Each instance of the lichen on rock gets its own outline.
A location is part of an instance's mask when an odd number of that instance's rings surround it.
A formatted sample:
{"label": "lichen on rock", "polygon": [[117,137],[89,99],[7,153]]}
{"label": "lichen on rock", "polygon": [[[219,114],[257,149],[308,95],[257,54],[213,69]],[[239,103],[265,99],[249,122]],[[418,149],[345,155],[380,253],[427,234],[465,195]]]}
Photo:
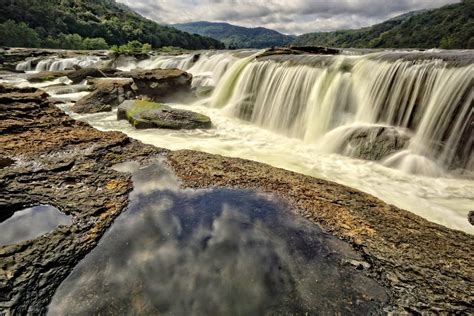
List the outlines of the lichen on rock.
{"label": "lichen on rock", "polygon": [[212,125],[210,118],[202,114],[190,111],[175,109],[163,104],[142,100],[127,100],[118,107],[117,114],[117,119],[120,120],[126,119],[137,129],[155,128],[174,129],[196,129],[200,128],[205,129],[210,128]]}

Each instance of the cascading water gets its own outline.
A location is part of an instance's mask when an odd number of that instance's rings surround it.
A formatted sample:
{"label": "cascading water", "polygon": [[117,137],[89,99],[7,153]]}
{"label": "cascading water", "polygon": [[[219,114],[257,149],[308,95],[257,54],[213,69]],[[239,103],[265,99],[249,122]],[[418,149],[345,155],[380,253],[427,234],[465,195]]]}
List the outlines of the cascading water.
{"label": "cascading water", "polygon": [[304,55],[256,57],[256,51],[224,51],[220,52],[197,52],[180,56],[158,56],[140,61],[130,58],[119,59],[111,66],[122,69],[145,68],[170,68],[179,67],[193,74],[193,86],[198,89],[215,87],[212,95],[192,104],[171,104],[175,107],[197,111],[211,117],[214,128],[204,131],[137,130],[123,121],[116,121],[116,112],[87,115],[70,114],[75,118],[86,121],[101,130],[119,130],[146,143],[170,149],[193,149],[228,156],[251,159],[312,176],[330,180],[359,189],[442,225],[472,233],[474,229],[467,221],[466,214],[474,204],[474,181],[470,180],[474,166],[472,121],[473,123],[473,52],[381,52],[363,55],[353,51],[336,56]]}
{"label": "cascading water", "polygon": [[[473,81],[474,65],[454,67],[441,60],[385,61],[375,54],[366,56],[344,56],[303,58],[298,63],[298,57],[293,57],[290,61],[272,60],[272,58],[257,59],[250,57],[237,62],[217,86],[210,102],[212,106],[224,107],[227,112],[240,118],[290,137],[300,138],[309,144],[314,143],[324,149],[339,136],[348,135],[341,126],[351,129],[360,124],[368,124],[392,126],[404,131],[409,130],[414,134],[406,149],[385,160],[385,164],[408,172],[436,176],[442,175],[443,169],[456,168],[473,169],[472,158],[472,127]],[[329,132],[337,128],[341,132],[337,135]],[[339,152],[345,152],[340,148],[334,148]],[[471,146],[467,151],[464,146]]]}
{"label": "cascading water", "polygon": [[119,69],[124,70],[128,70],[138,68],[145,69],[149,69],[164,68],[162,69],[176,68],[184,70],[193,74],[193,87],[207,87],[205,86],[213,87],[217,85],[217,84],[232,64],[239,60],[239,58],[233,54],[228,52],[218,53],[220,52],[205,52],[175,56],[159,56],[149,59],[141,61],[137,61],[134,59],[124,58],[120,58],[115,62],[115,66]]}
{"label": "cascading water", "polygon": [[20,63],[16,66],[16,70],[21,71],[34,71],[38,72],[45,71],[61,71],[76,66],[85,67],[89,67],[95,64],[101,60],[101,58],[96,56],[77,56],[79,57],[67,58],[49,58],[38,61],[34,67],[32,62],[34,61],[30,60]]}

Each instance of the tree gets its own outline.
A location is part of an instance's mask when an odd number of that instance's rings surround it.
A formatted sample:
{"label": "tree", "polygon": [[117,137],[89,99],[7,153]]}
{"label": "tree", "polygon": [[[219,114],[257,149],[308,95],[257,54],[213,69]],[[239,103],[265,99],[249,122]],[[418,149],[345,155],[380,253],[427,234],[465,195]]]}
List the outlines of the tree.
{"label": "tree", "polygon": [[83,42],[83,48],[89,50],[102,50],[110,48],[106,41],[102,38],[85,38]]}
{"label": "tree", "polygon": [[41,39],[36,31],[28,27],[28,25],[22,22],[20,23],[15,23],[12,19],[0,24],[0,46],[19,47],[39,47],[41,44]]}

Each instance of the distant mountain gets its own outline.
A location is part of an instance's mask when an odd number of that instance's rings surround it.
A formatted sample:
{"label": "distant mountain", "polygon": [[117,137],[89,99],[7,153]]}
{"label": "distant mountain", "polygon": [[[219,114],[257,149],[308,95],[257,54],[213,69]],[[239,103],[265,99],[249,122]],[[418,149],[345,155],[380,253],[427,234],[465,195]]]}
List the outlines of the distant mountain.
{"label": "distant mountain", "polygon": [[[90,45],[102,48],[112,45],[120,45],[137,40],[143,43],[149,43],[155,48],[166,46],[173,46],[190,49],[224,48],[223,44],[213,39],[189,34],[168,26],[160,25],[141,16],[124,5],[116,3],[115,0],[1,0],[0,23],[0,46],[18,46],[64,48],[89,48],[84,46]],[[84,40],[89,37],[89,41]]]}
{"label": "distant mountain", "polygon": [[321,32],[304,34],[296,38],[292,44],[298,46],[319,46],[367,48],[438,48],[455,49],[474,48],[474,0],[464,0],[460,3],[449,5],[437,9],[412,12],[405,14],[373,26],[355,30],[344,30],[332,32]]}
{"label": "distant mountain", "polygon": [[276,31],[261,27],[253,28],[242,27],[226,23],[217,23],[201,21],[202,22],[195,22],[171,25],[174,27],[185,32],[211,37],[224,43],[227,48],[265,48],[275,46],[281,46],[289,44],[293,41],[294,37],[282,34]]}

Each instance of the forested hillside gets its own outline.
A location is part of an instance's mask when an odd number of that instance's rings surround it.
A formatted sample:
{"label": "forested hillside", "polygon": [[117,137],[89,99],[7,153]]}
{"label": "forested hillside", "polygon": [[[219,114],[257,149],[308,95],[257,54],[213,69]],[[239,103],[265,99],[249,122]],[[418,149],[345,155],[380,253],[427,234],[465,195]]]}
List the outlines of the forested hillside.
{"label": "forested hillside", "polygon": [[122,45],[132,41],[151,44],[153,48],[172,46],[190,49],[223,48],[223,44],[213,39],[189,34],[168,26],[162,26],[139,15],[123,5],[117,3],[113,0],[0,0],[0,46],[46,47],[55,48],[86,49],[102,49],[107,48],[111,45]]}
{"label": "forested hillside", "polygon": [[261,27],[255,28],[250,28],[238,26],[226,23],[204,22],[195,22],[172,25],[175,27],[183,31],[210,37],[223,42],[227,48],[265,48],[275,46],[283,46],[293,42],[294,37],[282,34],[276,31]]}
{"label": "forested hillside", "polygon": [[300,46],[306,45],[317,46],[344,47],[369,48],[442,48],[451,49],[474,48],[474,0],[464,0],[460,3],[446,6],[434,10],[415,12],[398,17],[373,26],[356,30],[346,30],[331,32],[321,32],[304,34],[296,38],[293,44]]}

